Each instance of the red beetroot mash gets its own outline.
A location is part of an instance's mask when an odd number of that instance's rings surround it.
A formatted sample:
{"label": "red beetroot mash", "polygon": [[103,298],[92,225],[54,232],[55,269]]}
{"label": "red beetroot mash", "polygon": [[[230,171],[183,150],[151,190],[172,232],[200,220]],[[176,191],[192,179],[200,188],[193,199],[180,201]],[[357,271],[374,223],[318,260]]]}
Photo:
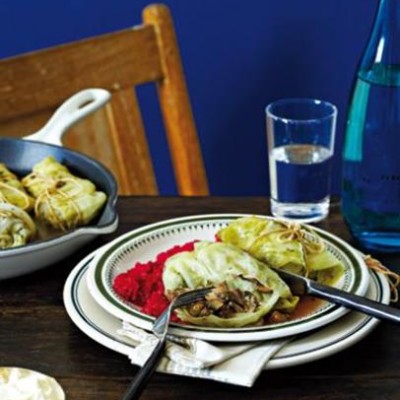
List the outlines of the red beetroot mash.
{"label": "red beetroot mash", "polygon": [[[168,305],[169,301],[164,294],[164,287],[162,279],[162,274],[166,260],[173,255],[182,252],[194,250],[194,245],[196,241],[192,241],[180,246],[178,245],[171,248],[164,252],[158,254],[155,260],[144,263],[136,263],[133,268],[124,273],[117,275],[113,283],[113,287],[117,294],[126,300],[140,307],[142,312],[156,317],[160,315]],[[173,315],[173,320],[177,322],[177,317]]]}

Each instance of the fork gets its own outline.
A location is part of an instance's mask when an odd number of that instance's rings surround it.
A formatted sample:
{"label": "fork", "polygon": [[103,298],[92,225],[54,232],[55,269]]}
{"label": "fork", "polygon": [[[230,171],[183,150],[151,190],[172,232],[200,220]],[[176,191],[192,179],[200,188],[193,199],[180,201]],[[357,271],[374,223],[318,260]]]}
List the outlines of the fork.
{"label": "fork", "polygon": [[141,368],[128,388],[121,400],[131,400],[138,399],[143,390],[156,367],[166,345],[167,334],[171,316],[174,309],[194,303],[200,300],[214,288],[208,286],[207,288],[197,289],[183,293],[174,298],[169,305],[155,321],[152,328],[152,331],[159,340],[153,351]]}

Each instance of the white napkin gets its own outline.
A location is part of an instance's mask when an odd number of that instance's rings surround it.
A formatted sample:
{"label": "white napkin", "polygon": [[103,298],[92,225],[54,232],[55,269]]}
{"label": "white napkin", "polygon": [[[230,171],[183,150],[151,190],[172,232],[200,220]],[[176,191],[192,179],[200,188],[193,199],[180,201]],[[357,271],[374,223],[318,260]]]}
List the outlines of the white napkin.
{"label": "white napkin", "polygon": [[[158,366],[157,371],[161,372],[207,379],[244,386],[251,387],[266,364],[278,350],[282,348],[290,339],[285,339],[227,345],[226,344],[216,345],[198,339],[174,337],[170,336],[167,344],[165,354]],[[127,322],[123,322],[122,329],[118,330],[119,335],[129,338],[135,346],[128,355],[132,363],[142,366],[153,350],[158,341],[155,336]]]}

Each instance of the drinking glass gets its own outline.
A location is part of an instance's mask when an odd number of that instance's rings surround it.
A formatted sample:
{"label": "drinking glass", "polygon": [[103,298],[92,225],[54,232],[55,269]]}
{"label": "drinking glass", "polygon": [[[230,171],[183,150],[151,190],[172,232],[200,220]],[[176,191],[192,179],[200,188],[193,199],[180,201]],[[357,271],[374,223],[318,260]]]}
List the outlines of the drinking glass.
{"label": "drinking glass", "polygon": [[270,190],[271,212],[273,216],[285,219],[301,222],[317,222],[328,216],[330,200],[331,168],[334,145],[337,113],[337,108],[331,103],[315,99],[299,98],[297,99],[284,99],[271,103],[266,108],[269,168],[270,176]]}

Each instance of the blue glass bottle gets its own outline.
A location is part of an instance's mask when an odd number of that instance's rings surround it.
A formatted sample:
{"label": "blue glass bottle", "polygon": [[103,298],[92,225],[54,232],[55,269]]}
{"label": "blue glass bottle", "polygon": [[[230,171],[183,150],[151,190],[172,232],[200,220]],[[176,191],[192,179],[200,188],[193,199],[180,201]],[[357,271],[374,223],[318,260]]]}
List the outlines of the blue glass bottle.
{"label": "blue glass bottle", "polygon": [[354,87],[348,114],[344,150],[342,206],[342,213],[353,235],[360,245],[367,250],[385,252],[400,252],[400,0],[380,0],[379,6],[370,38],[359,67]]}

